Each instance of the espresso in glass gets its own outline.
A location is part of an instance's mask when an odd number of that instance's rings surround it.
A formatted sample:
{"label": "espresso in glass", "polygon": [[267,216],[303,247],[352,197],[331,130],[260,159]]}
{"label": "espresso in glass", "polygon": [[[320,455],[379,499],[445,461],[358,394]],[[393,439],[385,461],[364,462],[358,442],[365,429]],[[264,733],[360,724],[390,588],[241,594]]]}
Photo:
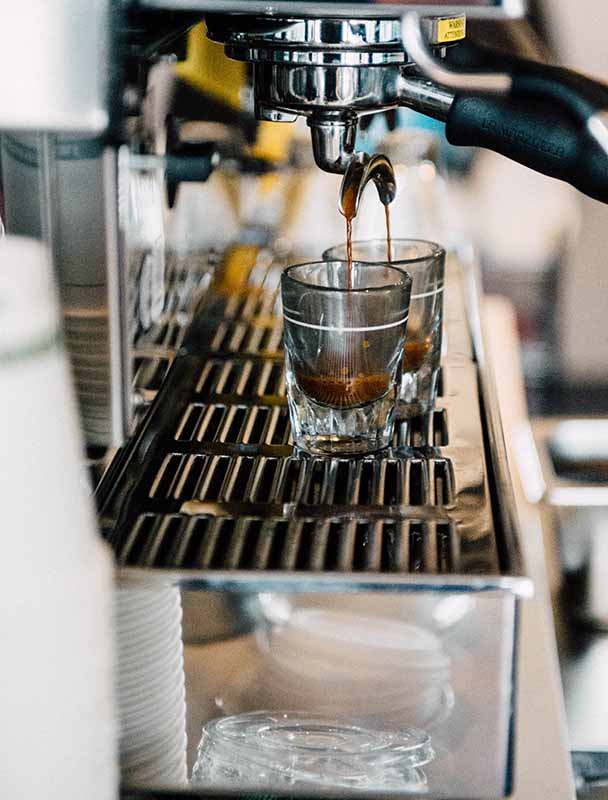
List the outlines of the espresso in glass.
{"label": "espresso in glass", "polygon": [[[440,363],[442,336],[445,251],[440,245],[422,240],[394,240],[390,242],[390,264],[403,270],[411,276],[412,286],[409,319],[404,352],[403,371],[399,396],[399,415],[407,417],[426,413],[433,408],[436,396]],[[351,248],[353,256],[359,263],[371,265],[387,264],[387,240],[377,239],[352,243]],[[347,245],[340,245],[326,250],[322,257],[329,261],[347,258]]]}
{"label": "espresso in glass", "polygon": [[392,433],[395,402],[400,381],[411,284],[410,278],[400,269],[386,265],[363,265],[353,262],[350,278],[344,260],[297,265],[289,268],[282,275],[282,291],[287,390],[293,434],[296,445],[312,452],[325,453],[371,453],[389,444]]}

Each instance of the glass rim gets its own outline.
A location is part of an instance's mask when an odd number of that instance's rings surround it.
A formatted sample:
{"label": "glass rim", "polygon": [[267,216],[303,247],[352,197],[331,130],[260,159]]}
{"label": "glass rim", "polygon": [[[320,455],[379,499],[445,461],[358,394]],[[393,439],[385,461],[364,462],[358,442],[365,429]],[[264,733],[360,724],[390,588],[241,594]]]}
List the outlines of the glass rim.
{"label": "glass rim", "polygon": [[329,716],[309,711],[273,710],[247,712],[231,716],[213,719],[204,726],[208,744],[241,754],[246,760],[267,763],[269,758],[275,758],[280,754],[290,754],[296,759],[309,757],[313,755],[332,756],[334,752],[293,743],[287,740],[267,746],[262,742],[243,739],[242,735],[237,735],[229,728],[249,723],[253,726],[253,732],[257,732],[261,723],[266,723],[266,727],[274,725],[278,731],[298,725],[313,727],[321,726],[331,730],[338,729],[348,733],[374,735],[375,747],[351,751],[346,750],[334,751],[347,762],[351,760],[379,761],[378,766],[390,766],[393,762],[415,761],[414,766],[421,766],[429,762],[427,757],[431,739],[427,732],[409,725],[400,733],[388,731],[373,731],[365,726],[343,720],[334,720]]}
{"label": "glass rim", "polygon": [[[366,261],[363,259],[356,259],[356,263],[392,266],[399,265],[416,264],[431,259],[446,256],[446,249],[441,245],[436,242],[429,240],[413,238],[391,238],[391,246],[398,244],[423,244],[431,246],[432,252],[423,256],[417,256],[409,258],[397,259],[390,261]],[[333,257],[329,258],[331,252],[340,248],[346,248],[346,244],[342,243],[325,249],[322,254],[322,258],[327,261],[343,261],[346,259]],[[382,243],[386,244],[386,240],[379,237],[367,239],[355,240],[352,243],[353,250],[358,245],[365,245],[375,243]]]}
{"label": "glass rim", "polygon": [[401,275],[404,279],[399,283],[358,288],[319,286],[296,278],[289,274],[293,270],[303,267],[316,265],[320,266],[334,263],[347,264],[346,259],[323,259],[319,261],[303,262],[286,267],[282,272],[281,279],[308,289],[322,292],[354,295],[361,294],[367,294],[375,292],[384,292],[397,289],[411,289],[412,280],[410,275],[404,270],[392,263],[376,262],[368,262],[355,260],[351,261],[353,266],[363,266],[367,271],[370,266],[380,266],[385,269],[389,269]]}

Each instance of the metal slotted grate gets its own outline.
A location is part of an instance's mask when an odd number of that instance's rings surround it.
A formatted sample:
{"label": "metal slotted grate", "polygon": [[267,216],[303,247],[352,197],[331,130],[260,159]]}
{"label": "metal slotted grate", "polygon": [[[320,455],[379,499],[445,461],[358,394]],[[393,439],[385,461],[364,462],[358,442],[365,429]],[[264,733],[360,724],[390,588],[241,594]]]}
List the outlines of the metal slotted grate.
{"label": "metal slotted grate", "polygon": [[287,406],[256,405],[202,404],[189,404],[175,434],[178,441],[194,441],[210,443],[287,445],[290,440],[290,435]]}
{"label": "metal slotted grate", "polygon": [[[470,586],[502,585],[499,578],[516,572],[501,541],[491,500],[476,363],[464,354],[467,326],[456,264],[449,272],[446,306],[447,354],[443,357],[436,410],[426,418],[397,420],[392,446],[382,453],[362,458],[320,458],[297,453],[291,443],[276,287],[279,272],[266,264],[257,271],[251,292],[223,299],[210,295],[183,339],[183,354],[175,358],[165,380],[162,360],[141,362],[135,375],[146,374],[159,397],[110,479],[99,490],[102,526],[122,568],[142,570],[151,578],[175,570],[191,583],[217,586],[237,582],[258,588],[284,580],[291,588],[328,587],[337,574],[353,588],[377,577],[379,584],[439,582]],[[450,341],[459,349],[452,357]]]}
{"label": "metal slotted grate", "polygon": [[137,341],[136,349],[153,347],[173,351],[180,347],[198,300],[208,287],[217,258],[213,252],[202,252],[184,257],[180,257],[174,254],[167,258],[166,271],[167,275],[164,306],[161,318],[148,329],[140,334]]}
{"label": "metal slotted grate", "polygon": [[376,519],[318,519],[301,517],[295,523],[286,518],[242,517],[237,520],[200,515],[194,518],[180,515],[159,515],[148,514],[140,516],[118,554],[119,563],[123,565],[139,565],[151,568],[172,567],[182,569],[321,571],[398,573],[402,572],[446,574],[457,570],[459,560],[458,541],[453,524],[412,520]]}
{"label": "metal slotted grate", "polygon": [[235,395],[252,397],[271,396],[285,396],[284,371],[283,359],[277,360],[268,359],[264,360],[254,359],[223,359],[211,358],[205,365],[195,390],[196,394],[208,398],[225,395]]}
{"label": "metal slotted grate", "polygon": [[[206,402],[190,403],[178,423],[175,439],[182,442],[191,441],[210,443],[261,445],[286,445],[291,443],[287,404],[283,394],[272,397],[254,396],[247,399],[250,405],[244,405],[243,395],[236,395],[233,400],[227,395],[222,403]],[[428,445],[445,448],[449,442],[446,409],[437,410],[427,419],[397,420],[392,446],[418,448]],[[257,397],[268,400],[267,405],[256,401]],[[285,387],[281,386],[282,394]]]}
{"label": "metal slotted grate", "polygon": [[307,507],[370,507],[416,506],[437,507],[448,506],[454,501],[454,483],[450,460],[438,457],[408,457],[368,458],[355,460],[269,456],[199,455],[172,454],[165,457],[150,486],[149,497],[154,500],[177,502],[189,513],[196,513],[196,503],[273,504],[297,504],[302,511]]}
{"label": "metal slotted grate", "polygon": [[216,257],[212,251],[180,258],[176,255],[169,256],[167,260],[167,281],[164,306],[161,318],[148,329],[140,332],[135,345],[133,357],[133,388],[144,405],[149,405],[160,388],[177,351],[181,347],[197,303],[209,284]]}
{"label": "metal slotted grate", "polygon": [[227,321],[221,324],[212,340],[210,350],[215,352],[262,354],[276,354],[280,349],[282,334],[282,326],[279,318],[256,318],[251,321]]}

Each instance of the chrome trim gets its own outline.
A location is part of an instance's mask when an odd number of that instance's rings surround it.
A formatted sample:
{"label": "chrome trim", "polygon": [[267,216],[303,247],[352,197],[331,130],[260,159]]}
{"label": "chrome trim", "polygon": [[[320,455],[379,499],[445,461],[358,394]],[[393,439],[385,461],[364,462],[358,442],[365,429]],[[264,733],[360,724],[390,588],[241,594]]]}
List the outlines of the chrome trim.
{"label": "chrome trim", "polygon": [[[323,48],[331,51],[358,50],[368,50],[380,47],[383,51],[390,47],[397,51],[401,51],[401,33],[399,19],[365,19],[347,18],[286,19],[284,27],[266,32],[262,31],[238,30],[238,21],[231,17],[227,18],[210,16],[207,21],[208,35],[211,39],[222,43],[228,41],[232,47],[241,47],[245,50],[261,48],[299,52],[301,48],[306,51],[312,48]],[[277,19],[276,24],[280,25],[282,21]]]}
{"label": "chrome trim", "polygon": [[[48,245],[56,269],[58,222],[57,218],[58,210],[57,179],[56,150],[56,139],[53,134],[39,133],[38,138],[38,156],[40,165],[39,174],[40,196],[40,217],[42,238]],[[31,202],[36,202],[34,197]]]}
{"label": "chrome trim", "polygon": [[484,342],[485,338],[480,314],[481,288],[481,279],[477,265],[470,262],[466,271],[465,288],[469,321],[475,357],[479,367],[479,380],[482,403],[482,412],[487,423],[488,451],[491,461],[490,485],[492,486],[494,503],[502,525],[503,543],[509,558],[522,565],[524,561],[519,536],[519,523],[517,518],[515,498],[503,429],[500,418],[500,410],[494,373],[486,355]]}
{"label": "chrome trim", "polygon": [[327,66],[283,64],[267,62],[255,62],[254,67],[255,93],[256,101],[261,104],[300,114],[338,112],[355,116],[361,113],[374,113],[397,105],[399,101],[400,64],[386,64],[380,67],[343,65]]}
{"label": "chrome trim", "polygon": [[403,13],[404,7],[409,7],[421,15],[432,16],[452,14],[464,14],[469,18],[492,19],[517,19],[523,17],[526,11],[526,0],[498,0],[490,5],[483,6],[461,2],[426,3],[403,0],[384,4],[380,2],[357,2],[349,3],[309,0],[304,3],[297,3],[292,0],[277,0],[271,4],[263,0],[140,0],[139,5],[143,8],[224,13],[267,14],[270,18],[274,16],[323,17],[339,17],[348,18],[354,15],[372,17],[376,19],[396,17]]}
{"label": "chrome trim", "polygon": [[325,115],[313,115],[307,120],[311,131],[312,148],[315,162],[320,169],[328,172],[341,174],[346,170],[353,156],[357,131],[357,118],[332,118]]}
{"label": "chrome trim", "polygon": [[505,73],[462,73],[446,68],[436,60],[426,42],[422,31],[421,20],[418,14],[414,12],[408,12],[402,18],[402,35],[405,48],[421,72],[431,81],[443,87],[456,91],[479,93],[506,94],[510,91],[512,84],[512,77]]}
{"label": "chrome trim", "polygon": [[425,591],[453,593],[479,593],[503,591],[524,599],[534,597],[534,585],[528,577],[501,577],[485,575],[455,577],[451,576],[409,576],[407,582],[397,576],[376,577],[362,573],[355,578],[337,573],[303,573],[293,572],[288,575],[269,572],[219,571],[192,574],[191,570],[143,570],[137,567],[120,566],[117,575],[120,585],[125,587],[148,586],[152,587],[181,585],[191,590],[233,592],[254,592],[301,593],[314,592],[330,593],[365,592],[400,593],[410,591]]}
{"label": "chrome trim", "polygon": [[[129,435],[132,417],[131,389],[132,379],[132,368],[130,354],[130,332],[128,302],[128,283],[129,277],[125,268],[124,246],[119,223],[119,205],[121,201],[121,191],[124,203],[124,188],[120,187],[123,156],[113,148],[107,146],[103,155],[103,167],[106,243],[108,324],[110,361],[111,433],[111,446],[120,447]],[[125,148],[122,153],[127,153]]]}
{"label": "chrome trim", "polygon": [[343,50],[336,48],[327,48],[323,50],[288,49],[284,48],[278,49],[262,47],[253,47],[230,44],[226,46],[226,55],[230,58],[243,61],[252,61],[256,63],[269,63],[299,65],[326,66],[348,66],[352,67],[375,66],[394,63],[402,65],[408,64],[407,56],[402,50],[385,52]]}
{"label": "chrome trim", "polygon": [[429,81],[407,75],[401,75],[399,85],[399,105],[410,108],[418,112],[442,121],[446,121],[454,99],[455,94]]}

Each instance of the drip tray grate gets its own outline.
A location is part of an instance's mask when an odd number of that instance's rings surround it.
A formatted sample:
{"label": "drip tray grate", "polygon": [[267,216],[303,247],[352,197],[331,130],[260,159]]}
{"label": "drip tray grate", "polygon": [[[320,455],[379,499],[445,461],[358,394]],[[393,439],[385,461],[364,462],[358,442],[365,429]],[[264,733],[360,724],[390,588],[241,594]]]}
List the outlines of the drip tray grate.
{"label": "drip tray grate", "polygon": [[311,457],[293,449],[286,398],[280,318],[277,314],[276,269],[254,287],[250,296],[221,299],[209,291],[165,377],[167,362],[153,352],[137,371],[159,393],[137,433],[106,475],[98,491],[102,528],[124,573],[157,579],[176,574],[191,586],[276,586],[277,580],[290,589],[328,589],[337,575],[341,586],[409,584],[474,588],[503,587],[502,578],[520,574],[500,540],[501,532],[491,500],[477,366],[461,344],[469,335],[457,264],[450,269],[445,293],[448,349],[443,358],[436,411],[427,417],[397,421],[392,447],[376,455],[359,458]]}
{"label": "drip tray grate", "polygon": [[[179,421],[175,435],[176,441],[187,442],[280,446],[292,444],[286,399],[281,397],[269,398],[267,404],[254,403],[246,405],[235,396],[233,405],[228,397],[221,403],[190,403]],[[397,420],[392,445],[400,446],[421,447],[428,444],[440,447],[449,443],[446,409],[438,409],[428,419]]]}
{"label": "drip tray grate", "polygon": [[259,517],[220,518],[202,515],[192,518],[181,515],[144,514],[140,516],[117,554],[120,565],[193,570],[262,570],[350,572],[399,573],[452,573],[457,571],[459,562],[459,544],[454,525],[444,522],[428,522],[414,519],[338,518],[319,519],[303,517],[294,521],[284,517]]}
{"label": "drip tray grate", "polygon": [[454,500],[452,465],[448,458],[419,456],[354,459],[304,458],[293,455],[285,458],[277,456],[189,455],[173,453],[166,456],[150,487],[149,498],[155,501],[185,504],[191,512],[201,503],[295,504],[302,507],[346,506],[355,511],[360,507],[418,506],[439,507],[449,506]]}

